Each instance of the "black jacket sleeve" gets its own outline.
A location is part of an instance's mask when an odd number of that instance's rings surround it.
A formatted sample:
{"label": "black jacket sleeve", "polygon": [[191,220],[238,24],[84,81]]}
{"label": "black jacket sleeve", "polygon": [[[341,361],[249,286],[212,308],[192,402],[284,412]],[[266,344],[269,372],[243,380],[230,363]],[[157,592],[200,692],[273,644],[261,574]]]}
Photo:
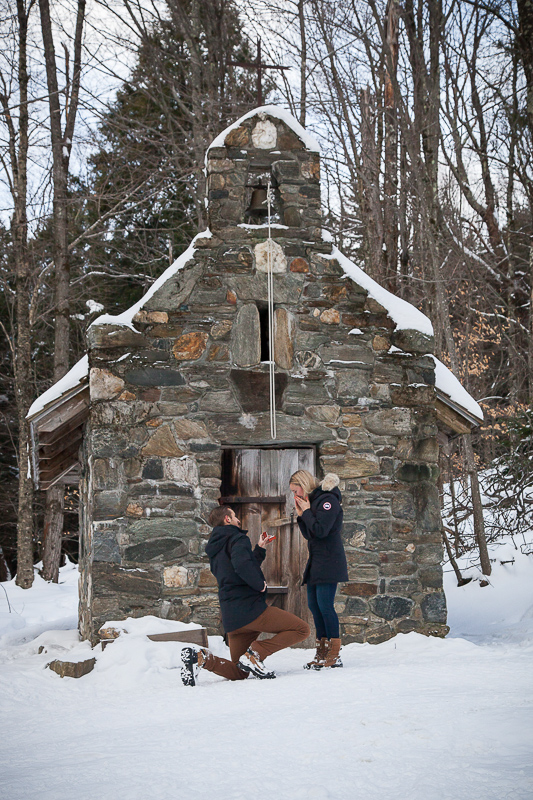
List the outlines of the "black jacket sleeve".
{"label": "black jacket sleeve", "polygon": [[250,586],[257,591],[261,592],[264,588],[265,580],[262,572],[251,548],[251,544],[246,534],[238,537],[231,543],[231,552],[230,556],[232,565],[235,571],[239,576],[243,580]]}
{"label": "black jacket sleeve", "polygon": [[303,519],[303,515],[302,515],[297,518],[297,522],[300,530],[303,536],[307,541],[311,538],[307,530],[307,527],[305,522]]}
{"label": "black jacket sleeve", "polygon": [[258,545],[256,545],[253,551],[253,554],[259,564],[261,564],[264,560],[266,556],[266,549],[261,547]]}
{"label": "black jacket sleeve", "polygon": [[[307,508],[300,517],[305,526],[306,532],[303,531],[301,525],[300,527],[305,538],[309,539],[314,538],[321,539],[327,537],[334,526],[335,523],[341,510],[340,504],[336,498],[331,495],[327,495],[320,499],[318,506],[314,512]],[[326,503],[326,508],[323,507]]]}

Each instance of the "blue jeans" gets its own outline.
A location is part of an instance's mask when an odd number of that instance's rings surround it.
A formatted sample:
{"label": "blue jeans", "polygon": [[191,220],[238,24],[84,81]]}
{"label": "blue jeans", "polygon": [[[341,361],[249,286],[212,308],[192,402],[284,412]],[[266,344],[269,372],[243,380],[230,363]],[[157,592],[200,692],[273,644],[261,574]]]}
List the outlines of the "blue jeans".
{"label": "blue jeans", "polygon": [[307,597],[308,605],[313,617],[316,630],[316,635],[317,639],[326,638],[339,638],[339,622],[337,614],[334,607],[334,600],[338,583],[319,583],[321,584],[307,585]]}

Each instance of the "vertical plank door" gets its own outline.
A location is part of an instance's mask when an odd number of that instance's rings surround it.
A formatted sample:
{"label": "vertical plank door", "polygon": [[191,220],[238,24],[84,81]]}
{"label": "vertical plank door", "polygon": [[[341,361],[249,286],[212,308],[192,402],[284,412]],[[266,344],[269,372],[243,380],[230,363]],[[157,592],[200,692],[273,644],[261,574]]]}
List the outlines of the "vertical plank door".
{"label": "vertical plank door", "polygon": [[[306,589],[300,585],[308,555],[307,544],[301,535],[297,524],[293,498],[289,488],[290,475],[299,469],[306,469],[314,474],[315,462],[314,448],[269,449],[247,448],[231,450],[230,461],[231,465],[229,483],[236,496],[259,498],[256,502],[236,503],[234,507],[244,529],[248,530],[252,546],[256,545],[262,531],[268,530],[276,535],[276,539],[267,546],[267,555],[262,567],[268,587],[286,587],[286,593],[269,595],[269,601],[308,621],[313,630],[312,635],[300,646],[311,647],[314,643],[313,621],[307,606]],[[280,497],[279,502],[267,502],[272,497]]]}

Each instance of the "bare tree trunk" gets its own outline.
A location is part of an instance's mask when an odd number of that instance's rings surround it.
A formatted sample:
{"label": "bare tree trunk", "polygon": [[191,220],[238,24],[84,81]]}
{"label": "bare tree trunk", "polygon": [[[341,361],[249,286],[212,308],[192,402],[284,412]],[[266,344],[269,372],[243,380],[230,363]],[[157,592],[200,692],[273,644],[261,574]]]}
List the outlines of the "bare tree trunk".
{"label": "bare tree trunk", "polygon": [[[424,165],[425,200],[426,256],[431,265],[431,278],[433,282],[437,348],[437,356],[444,343],[449,356],[452,370],[456,376],[460,375],[458,360],[450,320],[448,300],[443,281],[441,262],[443,255],[440,230],[441,215],[438,191],[438,153],[440,137],[440,50],[443,24],[441,0],[429,0],[427,6],[429,13],[429,66],[425,62],[422,38],[422,31],[418,28],[412,0],[406,0],[406,27],[410,43],[410,57],[413,74],[419,74],[415,90],[415,123],[421,136]],[[465,454],[470,482],[473,509],[475,537],[479,548],[481,565],[484,574],[489,575],[491,570],[485,535],[482,503],[474,454],[470,434],[463,437]],[[490,178],[484,170],[485,191],[492,189]]]}
{"label": "bare tree trunk", "polygon": [[474,532],[479,551],[481,568],[483,573],[487,576],[491,574],[491,566],[488,552],[484,526],[483,511],[477,469],[470,435],[465,435],[463,439],[469,477],[473,508]]}
{"label": "bare tree trunk", "polygon": [[[472,503],[475,538],[479,549],[481,569],[485,575],[491,575],[491,566],[488,554],[480,487],[472,442],[471,434],[463,435],[464,450],[469,478]],[[446,315],[441,319],[445,333],[452,370],[456,376],[460,374],[454,339],[451,329],[450,318],[446,307]],[[443,288],[440,281],[437,288],[442,290],[442,303],[445,298]]]}
{"label": "bare tree trunk", "polygon": [[[519,28],[516,38],[516,44],[523,67],[526,80],[527,104],[527,115],[530,137],[533,138],[533,49],[531,45],[533,38],[533,0],[517,0],[517,5],[519,20]],[[529,254],[529,284],[530,290],[529,313],[528,369],[528,395],[529,403],[533,406],[533,245],[530,243]]]}
{"label": "bare tree trunk", "polygon": [[397,205],[398,183],[398,148],[397,107],[395,95],[396,75],[398,59],[398,43],[399,7],[398,0],[389,0],[386,15],[385,81],[384,100],[384,173],[383,196],[383,218],[384,240],[383,256],[385,261],[384,268],[385,281],[390,291],[397,292],[398,244],[398,210]]}
{"label": "bare tree trunk", "polygon": [[408,300],[410,295],[409,290],[409,235],[407,206],[409,189],[407,175],[407,150],[405,145],[404,136],[400,132],[400,188],[399,211],[400,249],[400,278],[398,282],[398,293],[403,299]]}
{"label": "bare tree trunk", "polygon": [[18,466],[19,472],[18,495],[17,550],[17,570],[16,583],[23,588],[29,588],[33,582],[33,487],[29,459],[30,443],[29,428],[26,417],[31,401],[31,336],[30,317],[31,275],[28,248],[27,199],[27,165],[29,138],[28,91],[29,77],[27,59],[28,18],[32,7],[32,2],[26,8],[23,0],[17,0],[18,46],[18,62],[16,70],[19,93],[20,110],[17,131],[11,116],[8,97],[2,93],[1,99],[3,112],[9,133],[14,209],[11,226],[16,274],[16,335],[13,355],[14,359],[15,392],[18,424]]}
{"label": "bare tree trunk", "polygon": [[461,573],[456,560],[452,552],[449,541],[446,534],[447,529],[444,526],[442,529],[442,535],[448,557],[456,576],[457,580],[457,585],[462,586],[467,584],[471,582],[472,578],[463,578],[462,573]]}
{"label": "bare tree trunk", "polygon": [[368,272],[373,279],[380,281],[384,280],[383,269],[383,248],[384,234],[382,216],[382,210],[379,193],[379,155],[376,145],[376,117],[375,98],[368,87],[360,92],[359,99],[361,114],[361,130],[360,185],[361,211],[363,227],[365,259]]}
{"label": "bare tree trunk", "polygon": [[[78,105],[81,73],[81,58],[82,36],[85,11],[85,0],[78,0],[74,47],[74,61],[72,79],[70,83],[68,59],[66,65],[65,127],[62,131],[61,110],[56,59],[51,20],[49,0],[39,0],[42,38],[44,48],[49,101],[51,141],[53,161],[53,221],[55,286],[54,381],[60,380],[69,369],[70,331],[70,271],[68,237],[69,230],[68,211],[68,185],[69,163]],[[63,503],[57,494],[64,491],[62,486],[47,490],[43,552],[43,578],[57,582],[63,529]]]}
{"label": "bare tree trunk", "polygon": [[64,486],[60,484],[52,487],[47,491],[47,501],[45,509],[42,558],[43,562],[43,579],[58,583],[58,574],[61,556],[64,510]]}
{"label": "bare tree trunk", "polygon": [[[200,230],[205,226],[207,217],[204,203],[206,188],[206,179],[204,173],[203,165],[206,142],[205,105],[206,99],[204,93],[207,87],[203,86],[202,76],[204,71],[201,50],[201,36],[202,28],[200,14],[200,0],[192,0],[189,9],[177,0],[173,0],[169,5],[170,12],[176,26],[181,32],[189,50],[190,58],[191,106],[190,115],[195,162],[197,166],[197,192],[195,199],[197,217]],[[213,91],[209,99],[213,102],[215,96]]]}
{"label": "bare tree trunk", "polygon": [[15,246],[17,301],[17,324],[15,378],[15,389],[18,423],[18,466],[19,470],[18,495],[17,550],[17,570],[16,583],[23,588],[30,588],[33,582],[33,486],[30,465],[30,442],[29,427],[26,416],[31,403],[31,337],[29,316],[30,300],[30,273],[26,239],[27,231],[26,222],[16,213],[17,219],[12,227],[18,241]]}
{"label": "bare tree trunk", "polygon": [[529,330],[530,328],[528,347],[528,392],[530,405],[533,405],[533,244],[530,244],[529,251],[529,279],[530,291],[529,314]]}
{"label": "bare tree trunk", "polygon": [[533,0],[517,0],[517,7],[519,19],[519,30],[516,38],[516,42],[521,58],[526,79],[527,103],[527,111],[528,123],[532,137],[533,135],[533,50],[532,46],[533,36]]}
{"label": "bare tree trunk", "polygon": [[[507,347],[507,363],[509,371],[509,380],[510,398],[512,402],[517,402],[520,388],[520,365],[516,357],[517,323],[517,317],[515,283],[515,265],[514,248],[515,226],[514,205],[516,161],[515,162],[517,131],[513,126],[510,131],[509,154],[507,169],[506,210],[505,245],[507,256],[506,293],[506,311],[509,322],[508,335],[506,339]],[[511,114],[518,119],[517,76],[518,60],[515,54],[513,61],[511,102],[513,107]]]}
{"label": "bare tree trunk", "polygon": [[457,521],[457,509],[454,476],[451,467],[451,460],[449,456],[447,458],[447,467],[452,509],[454,530],[453,532],[454,538],[454,546],[457,555],[459,553],[461,545]]}
{"label": "bare tree trunk", "polygon": [[298,11],[300,34],[301,49],[300,72],[300,124],[305,127],[306,117],[307,95],[307,44],[304,9],[305,0],[298,0]]}

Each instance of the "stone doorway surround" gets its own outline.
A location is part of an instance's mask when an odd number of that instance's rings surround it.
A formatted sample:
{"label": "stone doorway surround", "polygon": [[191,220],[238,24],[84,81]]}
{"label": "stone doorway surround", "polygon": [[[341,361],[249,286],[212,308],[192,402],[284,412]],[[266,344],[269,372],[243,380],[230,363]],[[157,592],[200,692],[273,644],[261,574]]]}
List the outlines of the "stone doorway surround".
{"label": "stone doorway surround", "polygon": [[[253,547],[257,544],[261,532],[266,530],[277,537],[267,548],[267,555],[262,567],[268,586],[268,603],[282,608],[306,620],[313,627],[313,621],[307,606],[305,587],[300,586],[308,554],[307,543],[301,535],[297,524],[292,495],[289,488],[289,478],[297,469],[305,469],[315,474],[315,448],[300,446],[291,448],[224,448],[222,452],[222,469],[221,502],[232,506],[239,517],[243,529],[247,530]],[[311,647],[315,640],[313,635],[300,646]]]}

